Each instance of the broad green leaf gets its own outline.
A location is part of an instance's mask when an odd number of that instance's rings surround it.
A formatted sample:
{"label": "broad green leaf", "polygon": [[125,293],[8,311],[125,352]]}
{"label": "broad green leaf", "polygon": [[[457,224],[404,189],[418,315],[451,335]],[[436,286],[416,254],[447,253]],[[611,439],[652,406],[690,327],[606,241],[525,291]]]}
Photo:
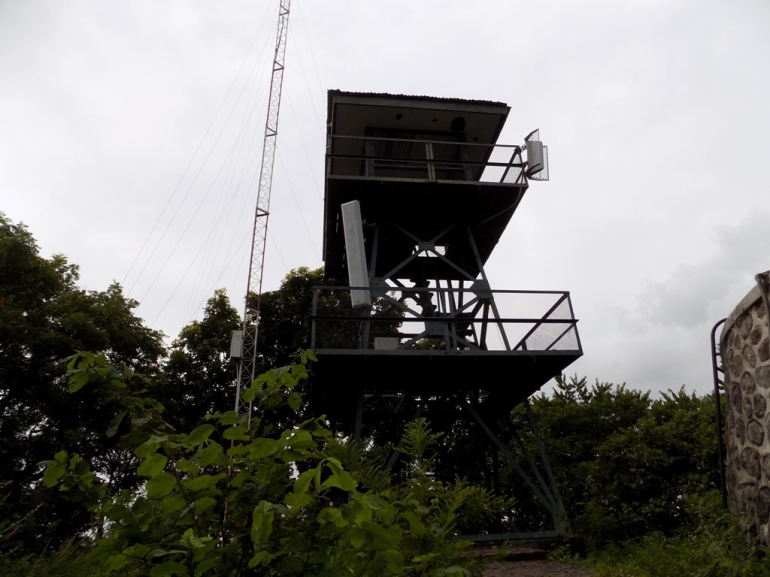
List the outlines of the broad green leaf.
{"label": "broad green leaf", "polygon": [[372,508],[378,510],[383,509],[387,507],[387,505],[379,496],[367,493],[364,496],[367,501]]}
{"label": "broad green leaf", "polygon": [[275,439],[262,438],[258,438],[249,445],[250,449],[250,457],[255,460],[263,458],[275,452],[277,443]]}
{"label": "broad green leaf", "polygon": [[341,513],[340,509],[328,507],[321,510],[316,519],[319,523],[331,522],[332,523],[337,523],[337,521],[341,519]]}
{"label": "broad green leaf", "polygon": [[210,497],[204,497],[194,502],[192,507],[194,514],[199,515],[214,508],[217,502],[214,498]]}
{"label": "broad green leaf", "polygon": [[293,375],[289,372],[284,372],[280,378],[280,384],[285,387],[289,389],[293,389],[298,383],[298,379]]}
{"label": "broad green leaf", "polygon": [[293,513],[296,510],[301,509],[311,503],[312,501],[311,497],[305,493],[304,494],[288,493],[285,498],[284,501]]}
{"label": "broad green leaf", "polygon": [[213,568],[220,564],[220,560],[218,556],[212,558],[206,559],[197,564],[194,575],[195,577],[199,577],[208,571],[208,570]]}
{"label": "broad green leaf", "polygon": [[318,362],[318,360],[316,356],[312,350],[309,349],[305,351],[305,355],[306,355],[308,359],[314,362]]}
{"label": "broad green leaf", "polygon": [[149,456],[137,469],[137,475],[148,477],[153,477],[163,471],[168,460],[167,457],[161,454],[156,453]]}
{"label": "broad green leaf", "polygon": [[235,411],[227,411],[219,417],[220,424],[225,425],[233,425],[237,423],[238,419],[238,413]]}
{"label": "broad green leaf", "polygon": [[292,450],[294,449],[287,449],[281,454],[281,458],[283,462],[288,463],[288,462],[301,461],[305,460],[306,456],[303,452]]}
{"label": "broad green leaf", "polygon": [[183,576],[188,576],[189,574],[186,567],[180,563],[172,561],[168,561],[168,562],[158,565],[153,566],[150,572],[150,577],[160,577]]}
{"label": "broad green leaf", "polygon": [[74,372],[75,366],[79,358],[79,354],[76,354],[64,359],[68,361],[66,366],[68,373],[70,373]]}
{"label": "broad green leaf", "polygon": [[287,403],[292,410],[299,410],[301,403],[301,399],[299,395],[295,393],[291,393],[287,398]]}
{"label": "broad green leaf", "polygon": [[182,459],[176,462],[177,468],[181,471],[189,474],[195,477],[200,473],[200,468],[196,464],[191,461]]}
{"label": "broad green leaf", "polygon": [[179,493],[177,493],[164,498],[161,502],[160,506],[162,510],[166,513],[170,513],[175,512],[181,510],[187,506],[187,504],[183,495]]}
{"label": "broad green leaf", "polygon": [[230,486],[235,487],[233,488],[238,488],[242,487],[244,483],[248,480],[252,478],[252,474],[242,471],[235,476],[230,482]]}
{"label": "broad green leaf", "polygon": [[357,484],[350,474],[344,471],[340,471],[340,474],[332,474],[321,486],[321,488],[337,487],[345,491],[351,491],[356,488]]}
{"label": "broad green leaf", "polygon": [[46,487],[52,487],[56,485],[61,477],[65,474],[66,470],[62,464],[56,461],[52,461],[48,463],[43,476],[43,482]]}
{"label": "broad green leaf", "polygon": [[69,381],[68,389],[70,393],[74,393],[81,389],[88,381],[88,376],[83,372],[80,372],[73,374]]}
{"label": "broad green leaf", "polygon": [[115,416],[110,423],[106,431],[106,435],[108,438],[114,436],[117,432],[124,418],[128,415],[128,411],[123,411]]}
{"label": "broad green leaf", "polygon": [[141,559],[145,557],[150,551],[150,547],[140,543],[135,545],[127,548],[122,551],[123,554],[127,556]]}
{"label": "broad green leaf", "polygon": [[210,435],[214,430],[214,426],[210,424],[203,424],[193,430],[189,435],[187,439],[187,442],[192,445],[199,445],[203,443]]}
{"label": "broad green leaf", "polygon": [[243,390],[241,394],[241,398],[245,403],[249,403],[253,402],[256,395],[256,389],[250,387]]}
{"label": "broad green leaf", "polygon": [[124,567],[131,559],[121,553],[120,554],[111,556],[104,565],[106,569],[111,572],[118,571]]}
{"label": "broad green leaf", "polygon": [[217,463],[222,466],[225,466],[222,447],[217,443],[212,443],[207,447],[200,451],[195,456],[196,461],[197,459],[198,464],[204,467]]}
{"label": "broad green leaf", "polygon": [[65,466],[69,458],[68,453],[67,451],[61,451],[57,453],[56,453],[54,457],[55,460]]}
{"label": "broad green leaf", "polygon": [[134,450],[135,455],[140,458],[145,458],[157,451],[158,444],[150,441],[146,441]]}
{"label": "broad green leaf", "polygon": [[197,492],[214,486],[219,480],[226,476],[224,473],[215,476],[209,475],[201,475],[196,478],[183,481],[183,484],[186,489],[193,492]]}
{"label": "broad green leaf", "polygon": [[399,551],[392,549],[384,550],[382,554],[386,562],[386,566],[391,573],[400,574],[404,572],[405,565],[403,557]]}
{"label": "broad green leaf", "polygon": [[350,536],[350,541],[353,546],[357,548],[362,548],[366,545],[367,541],[367,533],[360,529],[356,529],[351,531]]}
{"label": "broad green leaf", "polygon": [[315,474],[315,470],[309,470],[300,474],[296,481],[295,481],[293,490],[295,494],[301,495],[307,492],[309,485]]}
{"label": "broad green leaf", "polygon": [[409,511],[402,513],[409,523],[411,533],[416,536],[419,537],[425,534],[426,529],[424,524],[418,515]]}
{"label": "broad green leaf", "polygon": [[248,565],[249,568],[253,568],[259,565],[264,564],[266,565],[272,557],[271,554],[266,551],[260,551],[255,554],[249,562]]}
{"label": "broad green leaf", "polygon": [[158,548],[152,550],[147,554],[146,558],[149,559],[155,558],[167,555],[168,553],[166,550]]}
{"label": "broad green leaf", "polygon": [[291,366],[291,370],[295,377],[301,380],[304,380],[308,378],[308,373],[306,367],[302,364],[295,364]]}
{"label": "broad green leaf", "polygon": [[227,457],[232,457],[241,456],[249,453],[250,449],[250,444],[236,444],[227,449]]}
{"label": "broad green leaf", "polygon": [[315,449],[317,447],[317,443],[310,439],[303,439],[291,438],[289,445],[292,449],[300,451],[311,449]]}
{"label": "broad green leaf", "polygon": [[[369,535],[369,543],[372,548],[379,551],[384,551],[396,547],[400,540],[400,528],[396,525],[387,529],[376,523],[368,521],[362,521],[360,525],[363,530]],[[396,532],[391,530],[396,528]]]}
{"label": "broad green leaf", "polygon": [[244,425],[240,425],[238,426],[234,426],[226,429],[222,435],[224,439],[233,440],[247,440],[250,438],[247,434],[247,427]]}
{"label": "broad green leaf", "polygon": [[266,543],[273,529],[274,511],[269,503],[263,501],[253,510],[252,523],[252,541],[257,544],[262,544]]}
{"label": "broad green leaf", "polygon": [[175,477],[169,473],[165,472],[162,472],[149,480],[146,485],[147,499],[159,499],[169,494],[174,488],[177,481]]}

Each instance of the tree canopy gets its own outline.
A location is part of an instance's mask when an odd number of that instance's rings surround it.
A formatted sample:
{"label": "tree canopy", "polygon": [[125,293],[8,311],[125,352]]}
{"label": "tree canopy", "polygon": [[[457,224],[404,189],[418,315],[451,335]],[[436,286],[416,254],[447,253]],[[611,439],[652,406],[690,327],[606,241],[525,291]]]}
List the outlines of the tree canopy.
{"label": "tree canopy", "polygon": [[[115,500],[125,489],[135,496],[147,477],[137,473],[136,443],[126,436],[151,422],[137,423],[116,388],[99,387],[91,394],[69,394],[67,359],[79,351],[89,351],[122,374],[142,375],[135,386],[147,389],[174,435],[206,424],[206,414],[227,414],[234,401],[235,363],[228,358],[231,333],[241,322],[223,289],[215,292],[204,308],[202,318],[187,325],[166,350],[162,334],[145,326],[134,312],[139,303],[125,296],[117,282],[102,291],[80,289],[77,267],[61,255],[44,258],[29,230],[0,214],[0,501],[0,552],[22,554],[55,548],[67,540],[94,529],[87,503],[73,492],[44,487],[42,462],[65,450],[68,456],[66,467],[86,467],[99,479],[106,480],[104,500]],[[529,399],[574,529],[595,545],[660,530],[671,533],[689,522],[688,498],[718,486],[713,398],[673,390],[659,399],[625,386],[599,383],[589,386],[584,378],[559,379],[555,393]],[[495,461],[492,448],[467,425],[440,422],[445,434],[432,443],[431,477],[450,482],[457,476],[508,499],[496,502],[501,529],[537,529],[543,514],[507,464]],[[297,350],[309,347],[313,286],[326,284],[321,271],[302,267],[288,273],[278,290],[263,294],[258,349],[263,370],[289,363]],[[271,411],[262,424],[283,432],[320,415],[311,402],[297,413],[295,400]],[[526,417],[515,409],[509,422],[497,423],[503,434],[508,426],[517,427],[535,455],[534,439],[527,435]],[[341,305],[345,290],[324,298],[320,305],[330,310]],[[478,517],[468,515],[464,527],[483,527]],[[500,467],[501,487],[493,486],[491,471]],[[379,476],[360,476],[362,486]],[[85,465],[71,464],[74,453]],[[267,429],[258,433],[265,438],[274,438]]]}
{"label": "tree canopy", "polygon": [[232,307],[224,290],[220,289],[207,301],[201,321],[195,320],[183,328],[177,338],[172,342],[170,352],[164,367],[165,377],[157,386],[153,393],[165,404],[168,421],[180,430],[190,429],[198,425],[207,414],[232,408],[235,396],[234,383],[236,376],[236,365],[229,357],[229,348],[232,331],[240,327],[239,313]]}
{"label": "tree canopy", "polygon": [[[5,497],[0,504],[0,516],[9,527],[2,528],[6,548],[20,547],[33,550],[68,537],[86,521],[83,509],[64,496],[42,489],[39,484],[42,473],[39,463],[64,446],[93,462],[96,471],[117,480],[119,485],[132,485],[134,477],[125,452],[118,449],[115,440],[103,436],[112,417],[109,411],[98,408],[94,398],[75,398],[67,393],[65,360],[77,350],[91,350],[104,354],[111,362],[120,363],[149,374],[159,370],[164,351],[161,334],[146,327],[133,311],[139,303],[124,296],[118,283],[103,291],[83,290],[78,287],[78,267],[61,255],[43,258],[31,233],[21,224],[14,224],[0,212],[0,463],[0,484]],[[26,518],[26,522],[13,525]]]}

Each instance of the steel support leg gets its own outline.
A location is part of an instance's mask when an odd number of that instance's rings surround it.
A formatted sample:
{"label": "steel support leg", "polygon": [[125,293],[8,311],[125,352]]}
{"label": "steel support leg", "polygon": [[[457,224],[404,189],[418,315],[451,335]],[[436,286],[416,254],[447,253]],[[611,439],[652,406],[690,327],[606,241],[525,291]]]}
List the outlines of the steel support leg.
{"label": "steel support leg", "polygon": [[481,418],[477,411],[461,397],[455,396],[456,401],[466,410],[470,413],[473,418],[497,447],[509,463],[516,471],[541,503],[551,514],[554,521],[556,531],[563,535],[567,534],[568,528],[562,525],[562,519],[566,519],[566,513],[563,508],[558,505],[554,497],[551,493],[547,485],[542,485],[542,491],[530,477],[521,467],[508,449]]}

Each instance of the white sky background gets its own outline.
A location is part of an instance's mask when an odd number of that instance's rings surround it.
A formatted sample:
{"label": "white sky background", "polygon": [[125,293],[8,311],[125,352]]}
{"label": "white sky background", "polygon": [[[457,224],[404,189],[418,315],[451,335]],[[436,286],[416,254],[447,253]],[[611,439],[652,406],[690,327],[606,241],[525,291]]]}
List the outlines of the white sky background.
{"label": "white sky background", "polygon": [[[550,150],[551,182],[533,184],[489,262],[487,271],[494,288],[571,290],[586,355],[567,371],[654,391],[686,385],[702,393],[711,389],[709,331],[753,285],[753,275],[770,267],[770,174],[767,165],[770,111],[770,4],[766,0],[692,1],[370,1],[293,0],[271,211],[265,290],[275,289],[290,268],[321,266],[324,126],[327,88],[506,101],[513,108],[500,142],[517,145],[535,127]],[[226,287],[236,307],[242,306],[268,87],[278,1],[74,1],[0,0],[0,208],[13,222],[26,222],[45,256],[62,252],[81,267],[82,285],[103,291],[115,278],[140,305],[139,315],[171,337],[200,312],[215,287]]]}

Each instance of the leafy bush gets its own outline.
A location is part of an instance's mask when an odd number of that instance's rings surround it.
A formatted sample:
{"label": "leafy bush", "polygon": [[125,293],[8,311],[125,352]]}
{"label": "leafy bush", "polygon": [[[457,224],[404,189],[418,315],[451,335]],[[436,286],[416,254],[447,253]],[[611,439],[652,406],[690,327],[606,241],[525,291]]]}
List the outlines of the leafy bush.
{"label": "leafy bush", "polygon": [[105,484],[80,457],[61,452],[45,467],[44,484],[77,493],[94,516],[95,547],[89,558],[100,563],[101,572],[158,577],[175,575],[216,576],[279,575],[468,575],[458,555],[469,543],[452,540],[461,505],[477,491],[461,481],[445,484],[431,478],[431,458],[426,454],[440,434],[432,433],[423,419],[408,425],[403,451],[406,463],[404,483],[396,484],[380,477],[378,490],[366,489],[357,478],[376,479],[363,468],[356,471],[335,456],[344,453],[340,442],[326,427],[322,417],[306,420],[287,430],[275,430],[267,417],[271,411],[300,408],[301,396],[295,387],[307,377],[306,362],[314,356],[310,351],[300,354],[291,365],[260,375],[242,395],[258,407],[251,420],[234,412],[218,413],[188,434],[174,432],[162,419],[163,406],[144,395],[144,380],[125,367],[112,366],[103,357],[81,352],[70,361],[70,390],[92,387],[102,397],[120,401],[126,409],[113,424],[113,432],[124,419],[132,425],[121,441],[141,459],[136,474],[148,479],[140,495],[126,490],[112,499]]}
{"label": "leafy bush", "polygon": [[[689,394],[683,390],[666,392],[660,399],[651,399],[649,394],[625,386],[598,382],[591,386],[583,378],[557,379],[557,388],[552,396],[540,395],[531,398],[531,405],[540,427],[544,444],[574,529],[593,548],[600,548],[611,542],[625,541],[659,531],[670,536],[693,523],[685,506],[687,499],[718,487],[717,440],[714,430],[715,410],[713,396]],[[520,505],[520,514],[538,518],[538,509],[530,496],[517,488],[507,468],[507,483]],[[514,413],[514,421],[520,425],[527,424],[527,416],[518,408]],[[538,453],[533,438],[525,436],[534,454]]]}

